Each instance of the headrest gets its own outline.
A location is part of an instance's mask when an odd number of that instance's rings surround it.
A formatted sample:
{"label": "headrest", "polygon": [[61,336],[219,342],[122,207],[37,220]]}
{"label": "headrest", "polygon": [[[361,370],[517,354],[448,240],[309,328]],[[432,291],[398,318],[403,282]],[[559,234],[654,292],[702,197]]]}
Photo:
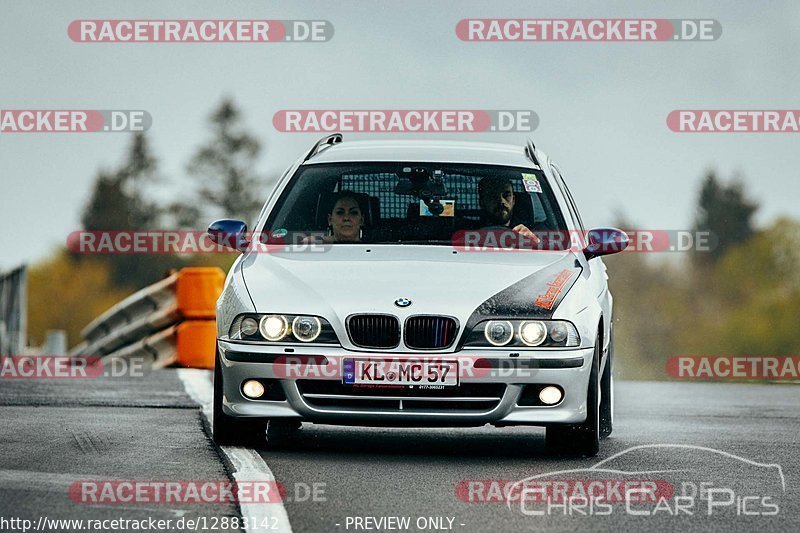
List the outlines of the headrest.
{"label": "headrest", "polygon": [[530,194],[526,192],[515,192],[515,198],[514,207],[512,215],[512,225],[523,224],[527,226],[532,226],[534,222],[534,211],[532,199]]}

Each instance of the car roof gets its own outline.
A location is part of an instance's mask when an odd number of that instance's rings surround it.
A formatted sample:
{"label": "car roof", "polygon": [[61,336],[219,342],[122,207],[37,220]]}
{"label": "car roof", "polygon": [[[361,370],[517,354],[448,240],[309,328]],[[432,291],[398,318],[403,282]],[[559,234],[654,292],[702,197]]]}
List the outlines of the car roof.
{"label": "car roof", "polygon": [[490,164],[532,168],[534,164],[526,157],[524,144],[515,145],[479,142],[431,140],[388,140],[350,141],[346,140],[321,150],[304,164],[338,163],[360,161],[397,161]]}

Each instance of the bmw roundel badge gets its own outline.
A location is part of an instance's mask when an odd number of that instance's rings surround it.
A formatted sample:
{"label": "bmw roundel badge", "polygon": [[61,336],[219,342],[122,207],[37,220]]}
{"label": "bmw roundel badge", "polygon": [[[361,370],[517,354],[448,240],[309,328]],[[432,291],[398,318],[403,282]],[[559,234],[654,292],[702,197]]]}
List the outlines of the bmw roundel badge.
{"label": "bmw roundel badge", "polygon": [[406,307],[411,306],[412,302],[411,300],[407,298],[402,297],[395,300],[394,304],[399,307]]}

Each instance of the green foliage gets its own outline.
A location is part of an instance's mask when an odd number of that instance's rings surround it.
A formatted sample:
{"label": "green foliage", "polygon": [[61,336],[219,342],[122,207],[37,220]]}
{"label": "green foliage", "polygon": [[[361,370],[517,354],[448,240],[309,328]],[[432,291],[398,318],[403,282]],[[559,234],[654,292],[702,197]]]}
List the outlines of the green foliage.
{"label": "green foliage", "polygon": [[98,258],[75,258],[63,250],[59,250],[53,257],[32,266],[29,271],[28,292],[28,335],[36,346],[43,342],[47,330],[56,329],[66,330],[69,342],[77,345],[80,340],[80,331],[93,319],[133,291],[118,286],[113,280],[110,264]]}
{"label": "green foliage", "polygon": [[[176,208],[182,212],[184,222],[189,222],[195,217],[195,225],[204,218],[206,223],[212,219],[221,217],[242,219],[250,225],[254,222],[263,204],[263,196],[265,180],[254,171],[254,163],[261,149],[259,141],[244,129],[240,113],[232,101],[225,99],[210,118],[213,137],[206,145],[200,147],[189,163],[188,171],[198,182],[197,202],[188,206],[179,204]],[[203,209],[192,209],[200,204]]]}
{"label": "green foliage", "polygon": [[609,287],[614,297],[614,313],[613,318],[617,373],[621,379],[662,379],[665,361],[674,353],[674,337],[686,323],[686,315],[682,312],[688,288],[681,284],[686,274],[671,264],[654,263],[640,253],[622,253],[605,259],[609,274]]}
{"label": "green foliage", "polygon": [[771,226],[755,233],[752,239],[733,247],[718,262],[709,273],[714,282],[701,293],[715,311],[697,317],[697,329],[684,339],[684,350],[691,348],[702,354],[731,355],[800,355],[800,328],[796,328],[800,311],[800,223],[784,218],[777,221]]}
{"label": "green foliage", "polygon": [[666,379],[666,360],[675,355],[751,355],[800,356],[800,329],[796,326],[800,311],[800,221],[784,218],[776,221],[772,226],[755,232],[750,239],[731,246],[715,263],[693,261],[679,263],[651,260],[638,254],[624,253],[607,259],[615,309],[614,319],[618,369],[622,378],[630,379]]}
{"label": "green foliage", "polygon": [[745,196],[743,183],[737,180],[728,185],[721,183],[717,178],[714,172],[709,172],[702,183],[694,226],[694,231],[711,231],[712,235],[716,236],[717,246],[709,253],[696,254],[695,258],[701,261],[715,262],[724,256],[727,250],[732,246],[747,241],[754,233],[752,218],[758,206]]}

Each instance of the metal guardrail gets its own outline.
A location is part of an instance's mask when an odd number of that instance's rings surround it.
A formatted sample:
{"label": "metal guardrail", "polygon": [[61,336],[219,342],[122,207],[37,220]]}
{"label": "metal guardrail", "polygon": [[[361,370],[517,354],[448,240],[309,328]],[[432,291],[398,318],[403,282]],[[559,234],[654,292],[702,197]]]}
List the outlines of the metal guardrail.
{"label": "metal guardrail", "polygon": [[84,328],[81,335],[85,341],[73,349],[69,355],[88,357],[142,359],[157,367],[175,365],[212,369],[216,343],[215,310],[216,301],[221,293],[225,275],[220,268],[193,267],[183,269],[170,276],[131,295],[109,309]]}
{"label": "metal guardrail", "polygon": [[27,267],[23,265],[4,274],[0,274],[0,356],[18,355],[23,353],[27,340]]}

